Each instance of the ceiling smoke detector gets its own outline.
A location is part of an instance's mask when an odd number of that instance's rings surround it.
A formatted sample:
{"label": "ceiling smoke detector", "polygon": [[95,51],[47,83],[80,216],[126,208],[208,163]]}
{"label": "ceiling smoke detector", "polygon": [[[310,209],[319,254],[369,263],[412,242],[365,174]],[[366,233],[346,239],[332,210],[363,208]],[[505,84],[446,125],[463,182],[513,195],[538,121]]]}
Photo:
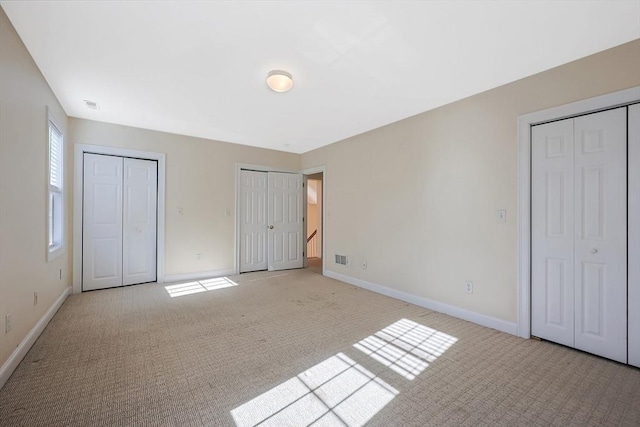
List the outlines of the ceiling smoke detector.
{"label": "ceiling smoke detector", "polygon": [[99,110],[99,106],[97,102],[92,101],[88,100],[83,100],[87,108],[95,110]]}

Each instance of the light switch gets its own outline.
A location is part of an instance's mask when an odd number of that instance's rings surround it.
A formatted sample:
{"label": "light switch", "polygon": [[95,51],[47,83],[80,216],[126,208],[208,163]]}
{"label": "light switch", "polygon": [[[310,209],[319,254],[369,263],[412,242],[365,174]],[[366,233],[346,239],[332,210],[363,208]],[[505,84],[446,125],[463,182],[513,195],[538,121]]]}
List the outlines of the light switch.
{"label": "light switch", "polygon": [[497,222],[500,223],[505,223],[506,221],[506,210],[498,210],[497,213]]}

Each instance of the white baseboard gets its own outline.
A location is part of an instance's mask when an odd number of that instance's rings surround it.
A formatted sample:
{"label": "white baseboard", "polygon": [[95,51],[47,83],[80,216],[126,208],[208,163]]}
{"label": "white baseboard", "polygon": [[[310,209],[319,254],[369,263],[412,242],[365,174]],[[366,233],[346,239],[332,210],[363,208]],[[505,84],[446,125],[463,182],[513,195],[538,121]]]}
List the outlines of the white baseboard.
{"label": "white baseboard", "polygon": [[172,283],[186,281],[191,281],[204,279],[215,278],[223,276],[235,275],[236,274],[234,269],[224,269],[222,270],[217,270],[200,272],[165,275],[164,278],[164,283]]}
{"label": "white baseboard", "polygon": [[9,357],[0,369],[0,389],[2,388],[22,360],[26,355],[42,332],[71,292],[72,287],[67,287],[35,325]]}
{"label": "white baseboard", "polygon": [[324,275],[331,278],[387,296],[411,303],[415,305],[419,306],[458,318],[514,335],[517,335],[517,324],[514,322],[510,322],[481,314],[472,311],[435,301],[366,281],[356,278],[331,271],[325,270]]}

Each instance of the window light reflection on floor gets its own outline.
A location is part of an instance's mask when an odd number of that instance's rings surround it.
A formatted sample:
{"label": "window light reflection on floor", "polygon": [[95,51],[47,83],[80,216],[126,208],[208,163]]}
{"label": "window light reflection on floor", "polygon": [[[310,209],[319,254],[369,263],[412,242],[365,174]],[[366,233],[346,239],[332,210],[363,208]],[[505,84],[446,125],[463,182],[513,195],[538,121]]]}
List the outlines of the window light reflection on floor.
{"label": "window light reflection on floor", "polygon": [[235,286],[239,285],[226,277],[221,277],[217,278],[178,284],[165,286],[165,289],[172,298],[196,293],[210,291]]}
{"label": "window light reflection on floor", "polygon": [[402,319],[368,337],[353,346],[389,368],[406,378],[412,380],[456,342],[457,338],[436,330],[406,319]]}
{"label": "window light reflection on floor", "polygon": [[304,372],[231,411],[234,421],[238,427],[269,426],[286,426],[335,425],[362,426],[384,407],[397,395],[398,391],[342,353],[338,353]]}

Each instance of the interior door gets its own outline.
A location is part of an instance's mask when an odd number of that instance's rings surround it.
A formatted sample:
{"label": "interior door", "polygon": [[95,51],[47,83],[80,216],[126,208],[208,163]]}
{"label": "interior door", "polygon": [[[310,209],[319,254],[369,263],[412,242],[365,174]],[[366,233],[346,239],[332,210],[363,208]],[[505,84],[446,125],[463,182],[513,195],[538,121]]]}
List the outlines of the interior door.
{"label": "interior door", "polygon": [[242,170],[240,178],[241,182],[240,197],[240,273],[264,270],[268,269],[267,250],[267,180],[268,174],[265,172]]}
{"label": "interior door", "polygon": [[627,163],[626,107],[575,118],[575,227],[575,250],[576,254],[575,271],[576,288],[575,297],[575,347],[596,354],[625,363],[627,359]]}
{"label": "interior door", "polygon": [[108,288],[122,285],[122,194],[123,159],[119,157],[84,153],[83,222],[83,250],[82,287],[84,291],[88,290]]}
{"label": "interior door", "polygon": [[157,161],[128,158],[124,158],[124,165],[123,232],[123,270],[122,285],[128,285],[156,281],[157,270],[156,265],[157,256],[156,252],[157,218]]}
{"label": "interior door", "polygon": [[533,127],[532,132],[532,270],[532,335],[569,346],[574,346],[574,231],[573,226],[574,212],[574,198],[573,169],[574,157],[573,118]]}
{"label": "interior door", "polygon": [[268,222],[269,226],[268,235],[268,270],[303,268],[303,242],[307,242],[304,236],[303,223],[303,178],[301,174],[268,172]]}

